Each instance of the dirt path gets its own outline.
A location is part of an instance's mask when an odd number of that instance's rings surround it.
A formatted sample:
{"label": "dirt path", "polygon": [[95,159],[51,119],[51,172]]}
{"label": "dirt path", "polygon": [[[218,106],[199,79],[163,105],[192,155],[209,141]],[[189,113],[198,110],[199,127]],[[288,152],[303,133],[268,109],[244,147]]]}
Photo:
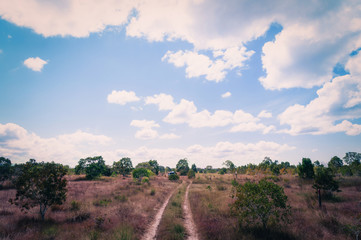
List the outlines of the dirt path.
{"label": "dirt path", "polygon": [[185,194],[185,198],[183,206],[183,208],[185,219],[184,223],[188,234],[188,240],[197,240],[199,239],[198,236],[195,223],[194,223],[190,206],[190,204],[188,196],[189,189],[192,183],[191,183],[187,186]]}
{"label": "dirt path", "polygon": [[161,207],[158,211],[154,219],[152,224],[151,224],[146,232],[142,238],[142,240],[152,240],[156,239],[156,235],[158,227],[162,218],[163,213],[171,197],[178,188],[178,186],[167,198]]}

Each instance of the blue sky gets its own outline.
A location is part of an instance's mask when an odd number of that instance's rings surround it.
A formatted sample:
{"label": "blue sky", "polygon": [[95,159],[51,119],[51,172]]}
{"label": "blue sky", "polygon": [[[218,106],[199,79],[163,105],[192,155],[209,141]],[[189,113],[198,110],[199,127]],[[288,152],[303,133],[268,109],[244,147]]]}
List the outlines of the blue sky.
{"label": "blue sky", "polygon": [[361,152],[361,56],[358,52],[361,46],[361,4],[356,1],[301,2],[297,1],[256,2],[252,1],[181,1],[87,1],[82,3],[77,0],[44,2],[39,0],[0,1],[0,155],[10,158],[14,162],[26,162],[30,157],[42,161],[55,161],[74,166],[80,158],[101,154],[109,165],[123,157],[131,157],[134,164],[156,158],[164,166],[174,166],[180,158],[188,158],[189,162],[201,167],[209,165],[219,168],[226,159],[232,160],[237,166],[249,163],[259,163],[265,156],[297,164],[304,156],[327,163],[334,154],[342,157],[349,151]]}

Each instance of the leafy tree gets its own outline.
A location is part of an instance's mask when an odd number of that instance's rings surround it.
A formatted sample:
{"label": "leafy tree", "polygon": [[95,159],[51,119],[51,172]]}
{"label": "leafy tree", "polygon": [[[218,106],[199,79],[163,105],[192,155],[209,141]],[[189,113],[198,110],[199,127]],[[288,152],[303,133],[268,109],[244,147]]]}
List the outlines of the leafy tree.
{"label": "leafy tree", "polygon": [[149,162],[140,162],[142,163],[138,163],[136,166],[136,168],[143,168],[147,169],[152,170],[152,167]]}
{"label": "leafy tree", "polygon": [[361,161],[361,153],[353,152],[347,152],[344,157],[343,160],[349,165],[359,165]]}
{"label": "leafy tree", "polygon": [[78,165],[75,166],[75,174],[77,175],[84,174],[85,172],[86,165],[87,163],[86,159],[81,159],[78,161]]}
{"label": "leafy tree", "polygon": [[38,163],[34,160],[30,160],[21,167],[21,171],[14,181],[14,184],[17,191],[15,199],[9,199],[10,203],[14,204],[20,207],[22,211],[27,210],[36,206],[39,206],[39,213],[42,220],[44,220],[45,214],[49,207],[55,204],[59,205],[65,202],[67,189],[66,188],[67,182],[64,176],[67,174],[66,169],[63,165],[54,163],[55,162],[47,163],[42,162]]}
{"label": "leafy tree", "polygon": [[317,167],[324,167],[323,163],[322,165],[317,159],[314,163],[314,166]]}
{"label": "leafy tree", "polygon": [[224,175],[226,172],[227,174],[227,168],[223,168],[225,167],[221,168],[218,172],[219,174]]}
{"label": "leafy tree", "polygon": [[196,174],[198,172],[197,168],[195,164],[192,164],[191,168]]}
{"label": "leafy tree", "polygon": [[314,165],[313,165],[311,160],[308,158],[303,158],[302,161],[303,162],[299,164],[297,168],[298,174],[301,178],[312,179],[314,176],[314,168],[313,170]]}
{"label": "leafy tree", "polygon": [[129,174],[130,174],[133,168],[132,162],[130,158],[126,157],[125,157],[123,158],[122,158],[118,161],[113,163],[113,170],[118,174],[123,174],[121,175],[125,176]]}
{"label": "leafy tree", "polygon": [[4,181],[11,179],[13,171],[11,164],[11,160],[3,157],[0,157],[0,187]]}
{"label": "leafy tree", "polygon": [[95,157],[89,157],[85,159],[87,163],[86,164],[85,168],[86,178],[90,180],[100,177],[102,175],[106,175],[103,173],[106,173],[106,167],[105,162],[102,157],[103,156],[97,156]]}
{"label": "leafy tree", "polygon": [[156,175],[158,175],[159,171],[159,165],[157,161],[158,160],[149,160],[149,163],[151,167],[151,171]]}
{"label": "leafy tree", "polygon": [[181,173],[179,174],[182,176],[186,176],[189,170],[188,160],[185,157],[184,159],[180,159],[177,164],[176,167],[176,171]]}
{"label": "leafy tree", "polygon": [[353,174],[352,169],[349,167],[351,166],[345,165],[340,168],[340,173],[341,171],[342,176],[352,176]]}
{"label": "leafy tree", "polygon": [[195,173],[193,169],[191,169],[189,170],[187,175],[189,179],[194,178],[195,178]]}
{"label": "leafy tree", "polygon": [[328,163],[328,167],[335,173],[339,171],[339,170],[343,165],[343,161],[339,157],[335,156],[333,157],[332,157],[330,161]]}
{"label": "leafy tree", "polygon": [[259,183],[247,182],[243,185],[240,184],[235,186],[235,194],[231,197],[235,198],[235,202],[231,206],[231,210],[235,212],[238,216],[239,222],[240,224],[244,223],[247,225],[256,224],[262,224],[263,229],[267,229],[270,223],[276,224],[281,222],[289,223],[290,207],[287,203],[287,197],[284,192],[283,188],[272,182],[262,179]]}
{"label": "leafy tree", "polygon": [[338,191],[339,187],[338,182],[335,180],[331,169],[327,168],[318,168],[315,175],[314,179],[314,183],[312,187],[315,189],[318,195],[319,206],[321,209],[322,205],[321,194],[321,190],[327,191],[325,190],[334,191]]}
{"label": "leafy tree", "polygon": [[165,167],[163,166],[159,166],[159,172],[161,173],[165,173]]}

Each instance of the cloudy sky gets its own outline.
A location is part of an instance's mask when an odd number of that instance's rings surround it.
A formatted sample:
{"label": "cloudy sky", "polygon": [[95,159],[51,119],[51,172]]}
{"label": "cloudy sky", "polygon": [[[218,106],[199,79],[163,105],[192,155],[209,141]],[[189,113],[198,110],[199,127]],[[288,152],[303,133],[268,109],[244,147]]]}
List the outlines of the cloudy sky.
{"label": "cloudy sky", "polygon": [[361,24],[361,2],[357,0],[310,1],[196,0],[128,0],[65,0],[59,1],[29,0],[0,0],[0,156],[8,157],[14,162],[26,162],[30,157],[42,161],[54,161],[74,166],[80,158],[101,154],[109,165],[123,157],[131,157],[134,164],[156,158],[161,165],[174,167],[179,158],[186,158],[200,167],[209,165],[219,168],[226,159],[232,160],[237,166],[249,163],[259,163],[265,156],[295,164],[305,157],[325,162],[335,155],[342,157],[349,151],[361,152]]}

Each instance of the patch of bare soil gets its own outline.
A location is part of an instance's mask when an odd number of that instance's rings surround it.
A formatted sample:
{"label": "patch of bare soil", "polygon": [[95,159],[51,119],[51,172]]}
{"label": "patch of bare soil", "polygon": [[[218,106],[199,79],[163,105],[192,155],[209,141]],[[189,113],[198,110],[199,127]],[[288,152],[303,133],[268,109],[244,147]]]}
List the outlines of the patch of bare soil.
{"label": "patch of bare soil", "polygon": [[183,205],[183,209],[185,218],[184,224],[188,234],[188,240],[196,240],[200,239],[198,237],[196,226],[194,222],[190,206],[189,198],[188,197],[189,189],[192,183],[191,183],[187,186],[185,194],[185,200]]}

